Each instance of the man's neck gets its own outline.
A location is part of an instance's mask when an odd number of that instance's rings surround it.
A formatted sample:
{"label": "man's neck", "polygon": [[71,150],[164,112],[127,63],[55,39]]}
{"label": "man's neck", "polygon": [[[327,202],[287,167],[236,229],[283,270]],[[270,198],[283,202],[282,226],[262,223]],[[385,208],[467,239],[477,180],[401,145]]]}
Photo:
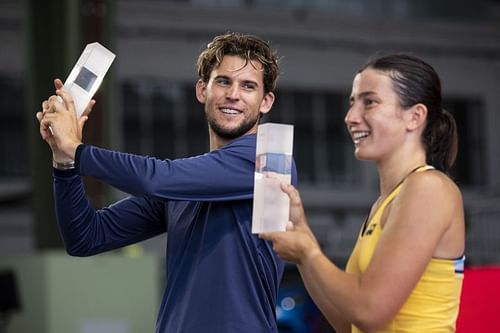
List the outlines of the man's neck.
{"label": "man's neck", "polygon": [[218,149],[224,146],[229,142],[232,140],[221,138],[213,133],[210,133],[209,138],[210,136],[210,151],[213,151]]}

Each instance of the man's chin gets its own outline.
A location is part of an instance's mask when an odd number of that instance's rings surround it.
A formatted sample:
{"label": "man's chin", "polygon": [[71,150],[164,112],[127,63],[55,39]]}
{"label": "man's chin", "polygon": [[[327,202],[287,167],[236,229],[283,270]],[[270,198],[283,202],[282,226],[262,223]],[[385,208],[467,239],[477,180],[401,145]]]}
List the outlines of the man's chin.
{"label": "man's chin", "polygon": [[242,136],[250,132],[254,126],[255,125],[250,125],[246,124],[241,126],[239,126],[236,128],[223,128],[219,126],[215,125],[215,126],[211,124],[210,126],[213,132],[218,136],[224,139],[228,140],[232,140]]}
{"label": "man's chin", "polygon": [[222,130],[216,129],[218,130],[213,130],[216,135],[224,139],[228,140],[232,140],[237,138],[245,134],[246,134],[246,132],[237,130]]}

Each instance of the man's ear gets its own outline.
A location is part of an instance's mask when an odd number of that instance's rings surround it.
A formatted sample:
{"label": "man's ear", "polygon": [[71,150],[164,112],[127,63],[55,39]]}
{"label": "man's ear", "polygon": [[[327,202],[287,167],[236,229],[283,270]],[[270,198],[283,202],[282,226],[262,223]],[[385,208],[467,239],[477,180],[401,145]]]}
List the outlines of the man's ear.
{"label": "man's ear", "polygon": [[260,112],[261,114],[265,114],[269,112],[270,111],[275,100],[275,96],[273,92],[268,92],[264,97],[261,103],[260,108]]}
{"label": "man's ear", "polygon": [[196,87],[195,85],[196,91],[196,95],[197,99],[200,103],[204,104],[206,100],[206,83],[199,79],[196,83]]}
{"label": "man's ear", "polygon": [[409,119],[408,124],[407,126],[408,130],[413,131],[420,128],[424,128],[426,120],[428,111],[426,106],[422,103],[418,103],[413,106],[408,110],[409,114]]}

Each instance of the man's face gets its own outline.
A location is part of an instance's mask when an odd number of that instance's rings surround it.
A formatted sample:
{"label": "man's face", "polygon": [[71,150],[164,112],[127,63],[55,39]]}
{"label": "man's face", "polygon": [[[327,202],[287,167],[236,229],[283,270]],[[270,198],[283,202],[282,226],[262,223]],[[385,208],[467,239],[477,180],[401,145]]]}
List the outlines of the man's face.
{"label": "man's face", "polygon": [[223,143],[243,135],[256,132],[260,114],[269,112],[274,101],[274,94],[270,92],[265,95],[263,85],[263,68],[261,63],[257,61],[252,61],[245,64],[245,59],[238,56],[225,56],[219,66],[214,68],[207,83],[198,80],[196,87],[197,99],[205,105],[205,112],[211,133]]}

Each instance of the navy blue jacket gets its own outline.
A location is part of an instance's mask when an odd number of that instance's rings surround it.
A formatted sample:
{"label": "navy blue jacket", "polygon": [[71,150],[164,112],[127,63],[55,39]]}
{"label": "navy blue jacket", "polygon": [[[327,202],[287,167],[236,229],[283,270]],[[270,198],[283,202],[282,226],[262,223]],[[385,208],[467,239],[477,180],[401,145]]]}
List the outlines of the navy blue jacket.
{"label": "navy blue jacket", "polygon": [[[275,309],[278,286],[283,272],[284,264],[275,254],[270,243],[262,240],[251,233],[256,138],[254,134],[238,138],[220,149],[195,157],[171,160],[165,160],[111,151],[82,144],[77,149],[76,170],[64,171],[54,170],[54,190],[58,223],[67,252],[75,256],[88,256],[124,246],[167,232],[166,285],[157,320],[157,332],[165,333],[236,332],[246,333],[277,332]],[[108,207],[98,210],[93,209],[85,195],[81,176],[91,176],[131,195]],[[292,183],[297,184],[295,165],[292,171]]]}

